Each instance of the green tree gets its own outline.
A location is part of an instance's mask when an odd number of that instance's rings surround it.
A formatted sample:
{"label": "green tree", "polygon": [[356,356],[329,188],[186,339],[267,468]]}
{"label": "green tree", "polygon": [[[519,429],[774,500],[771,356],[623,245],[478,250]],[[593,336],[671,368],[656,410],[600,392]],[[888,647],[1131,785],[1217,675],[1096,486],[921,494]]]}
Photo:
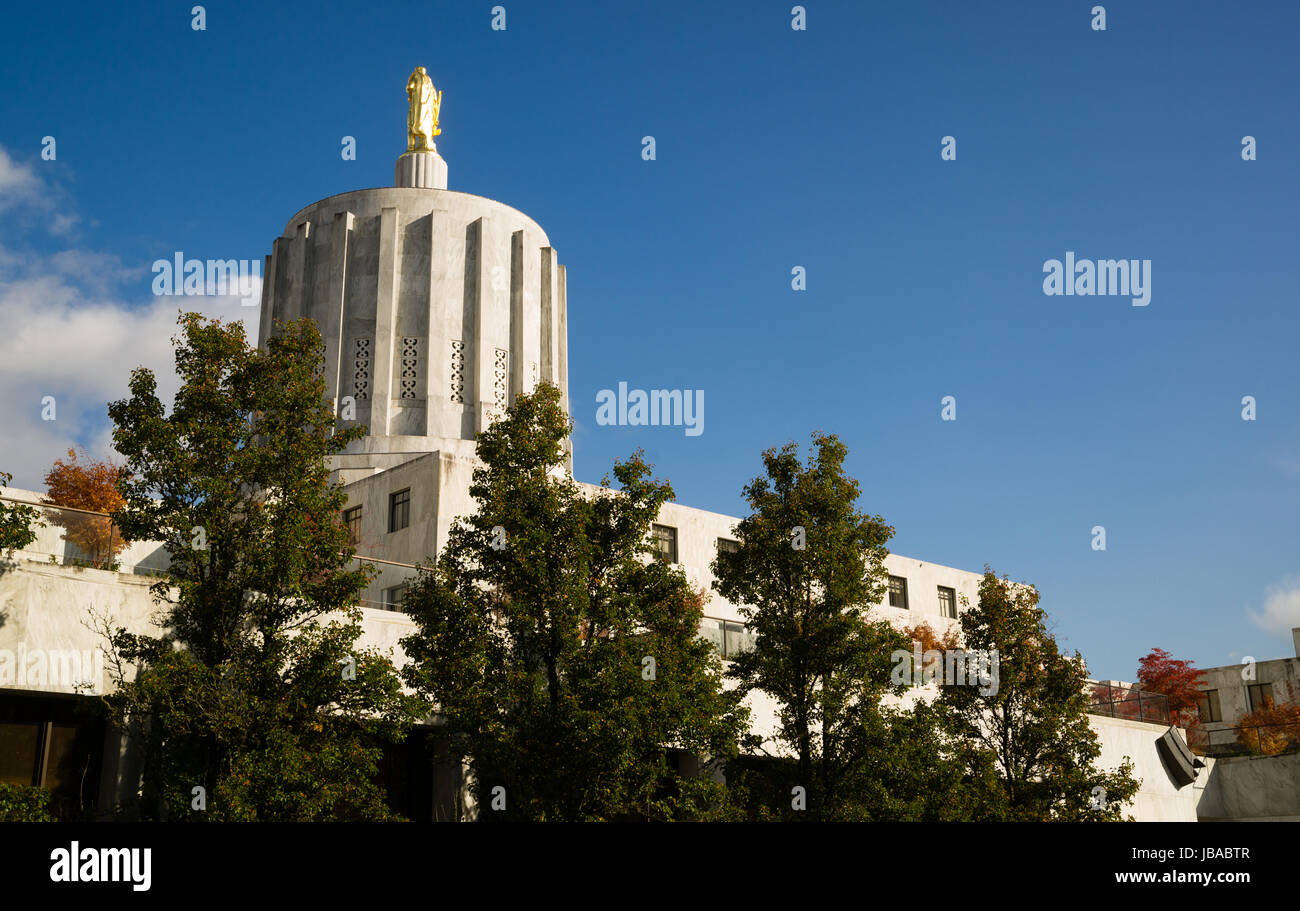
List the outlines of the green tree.
{"label": "green tree", "polygon": [[[1096,769],[1101,744],[1087,717],[1089,701],[1086,667],[1080,655],[1063,655],[1045,625],[1045,612],[1038,607],[1039,593],[1030,585],[1011,582],[986,569],[979,591],[979,604],[961,613],[962,638],[965,649],[997,658],[996,686],[944,686],[936,706],[971,776],[996,785],[979,811],[983,818],[1006,820],[1119,820],[1141,783],[1133,778],[1131,760],[1112,772]],[[991,761],[994,775],[987,775]]]}
{"label": "green tree", "polygon": [[339,512],[345,500],[340,487],[329,483],[326,459],[365,431],[337,429],[319,371],[323,344],[308,319],[281,327],[263,350],[249,345],[240,326],[183,314],[175,364],[181,383],[170,416],[157,397],[155,376],[143,367],[132,372],[129,398],[110,404],[116,449],[127,459],[119,486],[126,504],[113,516],[128,539],[164,541],[170,557],[169,574],[152,589],[162,608],[161,635],[133,635],[120,628],[110,635],[119,689],[108,699],[115,716],[142,744],[144,763],[142,811],[146,816],[247,820],[375,819],[388,817],[377,775],[382,743],[398,740],[416,718],[417,702],[402,692],[399,676],[386,656],[356,647],[361,628],[357,601],[371,568],[356,569]]}
{"label": "green tree", "polygon": [[[869,617],[870,606],[883,596],[887,575],[883,562],[893,530],[878,516],[867,516],[856,509],[860,486],[843,471],[847,449],[836,436],[816,434],[807,464],[801,464],[795,443],[763,453],[766,474],[749,482],[744,492],[752,513],[737,524],[738,549],[719,553],[713,564],[717,591],[737,606],[756,638],[754,648],[737,656],[730,672],[744,691],[758,689],[771,695],[779,703],[778,743],[797,758],[789,786],[805,787],[808,815],[813,818],[860,818],[874,811],[855,801],[861,791],[863,750],[880,739],[890,722],[880,712],[881,697],[903,690],[891,682],[891,655],[911,643],[886,622]],[[854,791],[845,787],[850,778],[858,782]]]}
{"label": "green tree", "polygon": [[919,699],[910,709],[881,705],[878,711],[866,715],[863,723],[854,729],[854,740],[846,748],[856,760],[846,771],[843,790],[847,796],[840,816],[865,821],[930,821],[953,822],[977,821],[988,817],[992,794],[997,784],[990,756],[959,750],[945,734],[939,709],[927,699]]}
{"label": "green tree", "polygon": [[[12,555],[13,551],[23,549],[34,541],[37,536],[36,528],[41,524],[39,513],[34,507],[20,503],[10,503],[0,500],[0,553],[7,557]],[[0,471],[0,492],[7,486],[13,475]]]}
{"label": "green tree", "polygon": [[408,680],[436,702],[457,747],[469,760],[480,817],[490,819],[566,820],[703,818],[725,812],[722,787],[707,776],[678,775],[670,763],[669,748],[720,764],[733,755],[746,719],[737,695],[723,690],[720,659],[699,633],[702,596],[691,591],[681,569],[650,558],[650,526],[673,491],[667,483],[654,480],[640,453],[614,467],[617,489],[606,478],[594,496],[584,492],[567,473],[564,443],[573,429],[554,386],[543,384],[531,395],[520,395],[506,416],[479,435],[471,492],[479,507],[472,517],[456,521],[437,565],[423,568],[402,604],[419,629],[402,643],[412,662],[406,669]]}

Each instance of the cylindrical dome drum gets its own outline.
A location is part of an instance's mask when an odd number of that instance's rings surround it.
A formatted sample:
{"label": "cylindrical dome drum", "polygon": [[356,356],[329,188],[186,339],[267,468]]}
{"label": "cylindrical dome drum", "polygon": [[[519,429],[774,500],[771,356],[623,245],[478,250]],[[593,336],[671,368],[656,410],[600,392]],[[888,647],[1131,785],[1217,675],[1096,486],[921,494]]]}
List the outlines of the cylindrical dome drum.
{"label": "cylindrical dome drum", "polygon": [[352,444],[336,462],[348,481],[434,450],[471,451],[475,434],[504,412],[515,396],[546,380],[560,387],[567,411],[567,329],[564,269],[539,224],[511,207],[477,196],[441,189],[398,187],[355,191],[328,197],[296,213],[275,243],[264,272],[260,338],[264,343],[277,322],[311,316],[324,337],[326,390],[341,413],[369,426],[369,436]]}

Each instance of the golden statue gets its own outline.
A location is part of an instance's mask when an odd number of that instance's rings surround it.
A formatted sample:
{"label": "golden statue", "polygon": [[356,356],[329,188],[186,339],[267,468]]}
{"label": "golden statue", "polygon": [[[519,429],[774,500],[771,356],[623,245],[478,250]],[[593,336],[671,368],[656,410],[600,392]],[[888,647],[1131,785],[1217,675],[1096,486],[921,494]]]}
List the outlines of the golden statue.
{"label": "golden statue", "polygon": [[438,121],[442,92],[435,92],[433,84],[424,67],[419,65],[412,73],[406,87],[409,102],[408,119],[408,152],[426,152],[437,150],[432,139],[439,134]]}

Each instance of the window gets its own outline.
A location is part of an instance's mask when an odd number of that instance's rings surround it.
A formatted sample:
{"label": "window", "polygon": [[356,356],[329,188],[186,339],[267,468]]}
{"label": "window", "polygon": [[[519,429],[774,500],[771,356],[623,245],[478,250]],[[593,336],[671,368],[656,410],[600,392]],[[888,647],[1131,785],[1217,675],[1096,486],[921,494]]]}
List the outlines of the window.
{"label": "window", "polygon": [[946,587],[938,586],[938,596],[941,616],[951,618],[957,618],[957,603],[955,589]]}
{"label": "window", "polygon": [[400,610],[408,587],[406,583],[400,585],[385,589],[383,595],[383,605],[386,610]]}
{"label": "window", "polygon": [[389,533],[409,527],[410,493],[410,488],[403,490],[390,494],[389,505]]}
{"label": "window", "polygon": [[362,509],[361,505],[343,510],[343,523],[348,531],[349,543],[354,546],[358,543],[360,536]]}
{"label": "window", "polygon": [[85,806],[93,806],[97,800],[101,758],[104,753],[104,727],[102,722],[80,716],[80,707],[71,700],[36,697],[13,698],[0,689],[0,783],[43,787],[52,791],[54,816],[69,820]]}
{"label": "window", "polygon": [[1274,703],[1272,683],[1260,683],[1247,686],[1249,699],[1250,711],[1254,712],[1259,709],[1272,707]]}
{"label": "window", "polygon": [[717,540],[717,551],[720,553],[737,553],[739,550],[739,542],[734,540],[719,537]]}
{"label": "window", "polygon": [[889,578],[889,606],[897,608],[908,609],[907,582],[905,578],[891,575]]}
{"label": "window", "polygon": [[711,642],[724,659],[731,659],[741,652],[750,650],[754,647],[755,638],[745,625],[737,622],[706,618],[701,623],[701,636]]}
{"label": "window", "polygon": [[754,643],[754,637],[742,623],[724,621],[724,646],[723,657],[732,658],[742,652],[752,650]]}
{"label": "window", "polygon": [[670,526],[655,524],[652,527],[654,549],[658,560],[673,563],[677,563],[677,529]]}
{"label": "window", "polygon": [[1223,720],[1221,712],[1219,695],[1217,690],[1203,690],[1199,698],[1197,706],[1199,719],[1202,723],[1211,722],[1219,722]]}
{"label": "window", "polygon": [[36,783],[39,776],[40,752],[43,730],[43,725],[36,722],[0,722],[0,782],[28,786]]}

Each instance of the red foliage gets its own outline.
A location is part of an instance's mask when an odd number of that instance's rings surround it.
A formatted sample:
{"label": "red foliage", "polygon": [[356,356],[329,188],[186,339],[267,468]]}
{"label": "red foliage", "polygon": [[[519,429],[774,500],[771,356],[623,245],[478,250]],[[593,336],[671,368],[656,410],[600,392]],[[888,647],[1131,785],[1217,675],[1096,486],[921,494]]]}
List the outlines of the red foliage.
{"label": "red foliage", "polygon": [[1192,662],[1173,658],[1170,652],[1156,647],[1139,662],[1138,679],[1144,691],[1162,694],[1166,697],[1169,709],[1169,723],[1186,727],[1197,723],[1197,706],[1205,683],[1204,672],[1194,667]]}

